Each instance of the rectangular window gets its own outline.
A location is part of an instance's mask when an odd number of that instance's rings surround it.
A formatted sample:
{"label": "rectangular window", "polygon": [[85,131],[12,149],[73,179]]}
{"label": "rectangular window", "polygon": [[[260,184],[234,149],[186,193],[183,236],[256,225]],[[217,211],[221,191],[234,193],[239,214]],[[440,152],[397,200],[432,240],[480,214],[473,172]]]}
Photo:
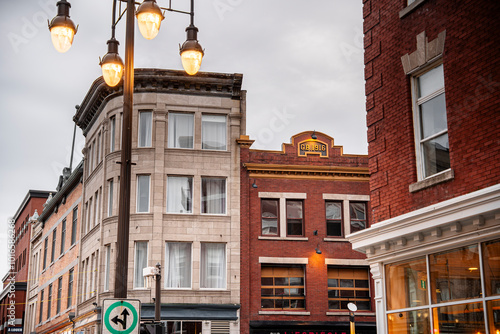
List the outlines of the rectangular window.
{"label": "rectangular window", "polygon": [[226,179],[222,178],[211,178],[203,177],[202,180],[202,213],[211,214],[226,214]]}
{"label": "rectangular window", "polygon": [[215,150],[226,150],[226,116],[217,115],[202,115],[202,149]]}
{"label": "rectangular window", "polygon": [[54,262],[55,258],[56,242],[57,230],[55,227],[52,234],[52,241],[51,258],[51,262]]}
{"label": "rectangular window", "polygon": [[116,124],[116,117],[111,117],[110,120],[110,152],[114,152],[115,150],[115,142]]}
{"label": "rectangular window", "polygon": [[327,236],[339,237],[343,236],[342,229],[343,224],[342,217],[342,202],[326,202],[326,218],[327,232]]}
{"label": "rectangular window", "polygon": [[303,236],[303,201],[299,200],[287,200],[286,203],[287,232],[287,236]]}
{"label": "rectangular window", "polygon": [[45,270],[47,263],[48,244],[48,237],[46,237],[44,243],[44,249],[43,266],[43,270]]}
{"label": "rectangular window", "polygon": [[68,286],[68,291],[67,304],[67,308],[70,308],[72,305],[73,289],[73,285],[74,269],[70,269],[69,271]]}
{"label": "rectangular window", "polygon": [[358,202],[351,202],[349,203],[350,209],[350,223],[351,231],[349,232],[353,233],[364,229],[367,228],[366,211],[366,203],[362,202],[356,203]]}
{"label": "rectangular window", "polygon": [[111,249],[110,245],[106,245],[105,248],[105,267],[104,286],[104,291],[109,291],[110,271],[110,263],[111,253]]}
{"label": "rectangular window", "polygon": [[66,220],[65,218],[62,222],[61,240],[60,249],[60,254],[63,254],[65,249],[65,245],[66,231]]}
{"label": "rectangular window", "polygon": [[71,245],[73,245],[76,243],[77,231],[77,226],[78,212],[78,208],[77,206],[73,209],[72,224]]}
{"label": "rectangular window", "polygon": [[193,193],[192,185],[193,177],[175,176],[168,176],[167,181],[167,212],[172,213],[192,213],[192,191]]}
{"label": "rectangular window", "polygon": [[414,116],[418,169],[419,179],[423,179],[430,176],[450,168],[450,160],[446,109],[444,79],[443,65],[442,64],[414,78],[413,77],[414,93]]}
{"label": "rectangular window", "polygon": [[99,191],[96,191],[95,194],[95,200],[94,219],[94,226],[99,224],[99,220],[100,204]]}
{"label": "rectangular window", "polygon": [[51,312],[52,294],[52,284],[50,284],[48,288],[48,292],[47,307],[47,320],[49,320],[51,316]]}
{"label": "rectangular window", "polygon": [[92,198],[90,198],[88,204],[89,202],[87,214],[88,220],[87,232],[89,232],[92,228],[93,224],[93,220],[94,216],[93,211]]}
{"label": "rectangular window", "polygon": [[137,178],[137,212],[142,213],[140,212],[145,213],[149,212],[150,185],[150,175],[138,175]]}
{"label": "rectangular window", "polygon": [[152,114],[151,110],[146,112],[139,112],[139,130],[138,147],[151,147],[152,137]]}
{"label": "rectangular window", "polygon": [[147,267],[148,247],[148,241],[137,241],[135,244],[135,250],[134,273],[134,288],[145,288],[145,281],[143,275],[143,269]]}
{"label": "rectangular window", "polygon": [[165,267],[165,288],[191,288],[191,243],[179,242],[166,242]]}
{"label": "rectangular window", "polygon": [[301,266],[262,266],[261,271],[261,309],[268,309],[283,310],[290,309],[305,309],[305,291],[304,268]]}
{"label": "rectangular window", "polygon": [[42,290],[40,296],[40,301],[39,318],[39,323],[41,323],[43,319],[43,311],[44,295],[44,290]]}
{"label": "rectangular window", "polygon": [[[166,322],[166,333],[179,334],[198,334],[202,333],[202,321],[181,321],[177,320],[175,321],[170,321]],[[212,330],[211,333],[229,333],[229,324],[226,331],[217,330]],[[213,329],[215,322],[217,321],[211,321],[211,325]]]}
{"label": "rectangular window", "polygon": [[101,159],[101,133],[98,133],[97,142],[97,149],[96,147],[97,153],[96,151],[97,159],[97,166],[100,163]]}
{"label": "rectangular window", "polygon": [[113,214],[113,183],[114,185],[113,179],[112,179],[108,181],[108,217],[112,216]]}
{"label": "rectangular window", "polygon": [[56,314],[59,314],[61,310],[61,306],[62,290],[62,275],[58,280],[58,287],[56,309]]}
{"label": "rectangular window", "polygon": [[184,148],[188,149],[193,148],[194,128],[194,114],[174,113],[169,113],[168,118],[168,148]]}
{"label": "rectangular window", "polygon": [[226,245],[222,243],[201,243],[201,262],[200,266],[201,278],[200,287],[210,289],[226,289],[226,255],[225,253]]}
{"label": "rectangular window", "polygon": [[261,211],[262,231],[262,235],[278,235],[279,229],[279,199],[261,199]]}
{"label": "rectangular window", "polygon": [[368,268],[364,268],[328,267],[328,304],[330,310],[348,310],[347,304],[351,302],[357,305],[358,310],[371,310],[371,304],[369,284],[369,273]]}
{"label": "rectangular window", "polygon": [[385,266],[385,272],[386,282],[392,282],[386,287],[387,301],[387,309],[389,310],[416,307],[428,304],[427,277],[427,269],[425,257],[415,259],[395,264],[390,264]]}

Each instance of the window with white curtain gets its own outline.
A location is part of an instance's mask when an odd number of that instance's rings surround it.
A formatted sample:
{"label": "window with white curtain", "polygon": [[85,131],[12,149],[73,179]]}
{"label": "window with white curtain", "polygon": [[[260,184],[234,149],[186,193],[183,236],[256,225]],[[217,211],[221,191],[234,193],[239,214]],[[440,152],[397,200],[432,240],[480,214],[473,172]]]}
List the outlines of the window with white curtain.
{"label": "window with white curtain", "polygon": [[145,213],[149,212],[149,208],[150,186],[150,175],[138,175],[137,178],[137,212],[141,212]]}
{"label": "window with white curtain", "polygon": [[134,288],[145,288],[145,280],[143,274],[143,269],[147,267],[148,247],[148,241],[137,241],[135,244],[135,249],[134,272]]}
{"label": "window with white curtain", "polygon": [[150,111],[144,112],[139,112],[139,130],[138,147],[151,147],[152,135],[152,112]]}
{"label": "window with white curtain", "polygon": [[222,243],[201,243],[201,258],[200,271],[201,275],[200,282],[200,287],[210,289],[226,289],[226,245]]}
{"label": "window with white curtain", "polygon": [[211,214],[226,214],[226,179],[224,178],[202,177],[202,188],[201,211],[202,213]]}
{"label": "window with white curtain", "polygon": [[116,124],[116,117],[114,116],[110,118],[110,152],[113,152],[115,149],[115,142]]}
{"label": "window with white curtain", "polygon": [[194,128],[194,114],[176,113],[169,113],[168,120],[168,148],[193,148]]}
{"label": "window with white curtain", "polygon": [[165,288],[191,288],[191,243],[181,242],[166,242],[165,267]]}
{"label": "window with white curtain", "polygon": [[113,214],[113,187],[114,183],[113,179],[110,179],[108,182],[108,217],[112,216]]}
{"label": "window with white curtain", "polygon": [[168,176],[167,181],[167,212],[172,213],[192,213],[192,184],[193,178],[185,176]]}
{"label": "window with white curtain", "polygon": [[109,291],[110,271],[110,266],[111,248],[109,244],[107,245],[105,245],[105,267],[104,286],[104,291]]}
{"label": "window with white curtain", "polygon": [[202,149],[215,150],[226,150],[226,116],[216,115],[202,115]]}

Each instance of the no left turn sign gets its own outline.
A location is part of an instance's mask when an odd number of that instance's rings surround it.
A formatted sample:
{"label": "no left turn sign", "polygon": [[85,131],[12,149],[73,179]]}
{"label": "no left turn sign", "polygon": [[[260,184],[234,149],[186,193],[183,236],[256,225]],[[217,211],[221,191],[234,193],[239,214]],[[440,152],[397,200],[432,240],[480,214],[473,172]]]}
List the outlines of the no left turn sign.
{"label": "no left turn sign", "polygon": [[103,319],[102,334],[139,334],[140,324],[140,300],[124,299],[125,300],[117,299],[105,299],[103,302]]}

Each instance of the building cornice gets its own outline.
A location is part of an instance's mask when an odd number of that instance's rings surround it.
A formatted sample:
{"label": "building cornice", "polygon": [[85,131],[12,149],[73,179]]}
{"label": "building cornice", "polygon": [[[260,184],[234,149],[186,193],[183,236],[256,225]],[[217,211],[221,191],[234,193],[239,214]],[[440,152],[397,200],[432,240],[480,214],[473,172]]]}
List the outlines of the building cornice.
{"label": "building cornice", "polygon": [[500,192],[500,184],[444,201],[374,224],[369,228],[345,237],[352,243],[353,249],[366,253],[369,259],[383,258],[388,255],[393,256],[399,252],[407,253],[416,252],[420,249],[424,249],[439,241],[447,240],[451,243],[457,240],[474,237],[480,240],[484,234],[491,237],[492,233],[500,235]]}
{"label": "building cornice", "polygon": [[51,192],[50,191],[34,190],[29,190],[23,201],[16,212],[16,213],[13,218],[14,221],[18,221],[17,220],[27,204],[31,198],[48,198]]}
{"label": "building cornice", "polygon": [[[241,89],[243,74],[232,74],[201,72],[193,76],[188,75],[183,71],[156,69],[134,69],[134,93],[159,93],[182,94],[219,97],[229,98],[239,100],[242,95]],[[110,99],[123,95],[123,85],[113,88],[106,85],[102,77],[95,80],[77,111],[73,119],[78,126],[83,130],[83,134],[86,135],[91,126],[106,104]]]}
{"label": "building cornice", "polygon": [[335,181],[369,181],[369,169],[366,167],[353,167],[331,166],[292,165],[278,164],[243,163],[243,166],[248,170],[250,178],[281,178],[304,179],[330,180]]}
{"label": "building cornice", "polygon": [[63,185],[62,187],[47,204],[44,208],[43,212],[39,216],[38,221],[42,223],[42,226],[58,206],[63,198],[63,197],[68,195],[80,182],[82,178],[83,172],[83,159],[69,177]]}

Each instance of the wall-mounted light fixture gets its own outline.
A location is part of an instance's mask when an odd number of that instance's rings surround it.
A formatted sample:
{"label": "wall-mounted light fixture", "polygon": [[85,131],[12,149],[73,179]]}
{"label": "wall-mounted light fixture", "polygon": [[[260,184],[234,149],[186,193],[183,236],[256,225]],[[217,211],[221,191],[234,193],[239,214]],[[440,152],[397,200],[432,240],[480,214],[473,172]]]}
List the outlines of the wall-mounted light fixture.
{"label": "wall-mounted light fixture", "polygon": [[316,249],[315,250],[317,254],[322,254],[321,250],[319,248],[319,244],[318,242]]}
{"label": "wall-mounted light fixture", "polygon": [[252,188],[258,188],[257,183],[256,185],[255,178],[253,181]]}
{"label": "wall-mounted light fixture", "polygon": [[311,136],[312,139],[316,140],[317,138],[316,133],[315,135],[315,130],[314,130]]}

